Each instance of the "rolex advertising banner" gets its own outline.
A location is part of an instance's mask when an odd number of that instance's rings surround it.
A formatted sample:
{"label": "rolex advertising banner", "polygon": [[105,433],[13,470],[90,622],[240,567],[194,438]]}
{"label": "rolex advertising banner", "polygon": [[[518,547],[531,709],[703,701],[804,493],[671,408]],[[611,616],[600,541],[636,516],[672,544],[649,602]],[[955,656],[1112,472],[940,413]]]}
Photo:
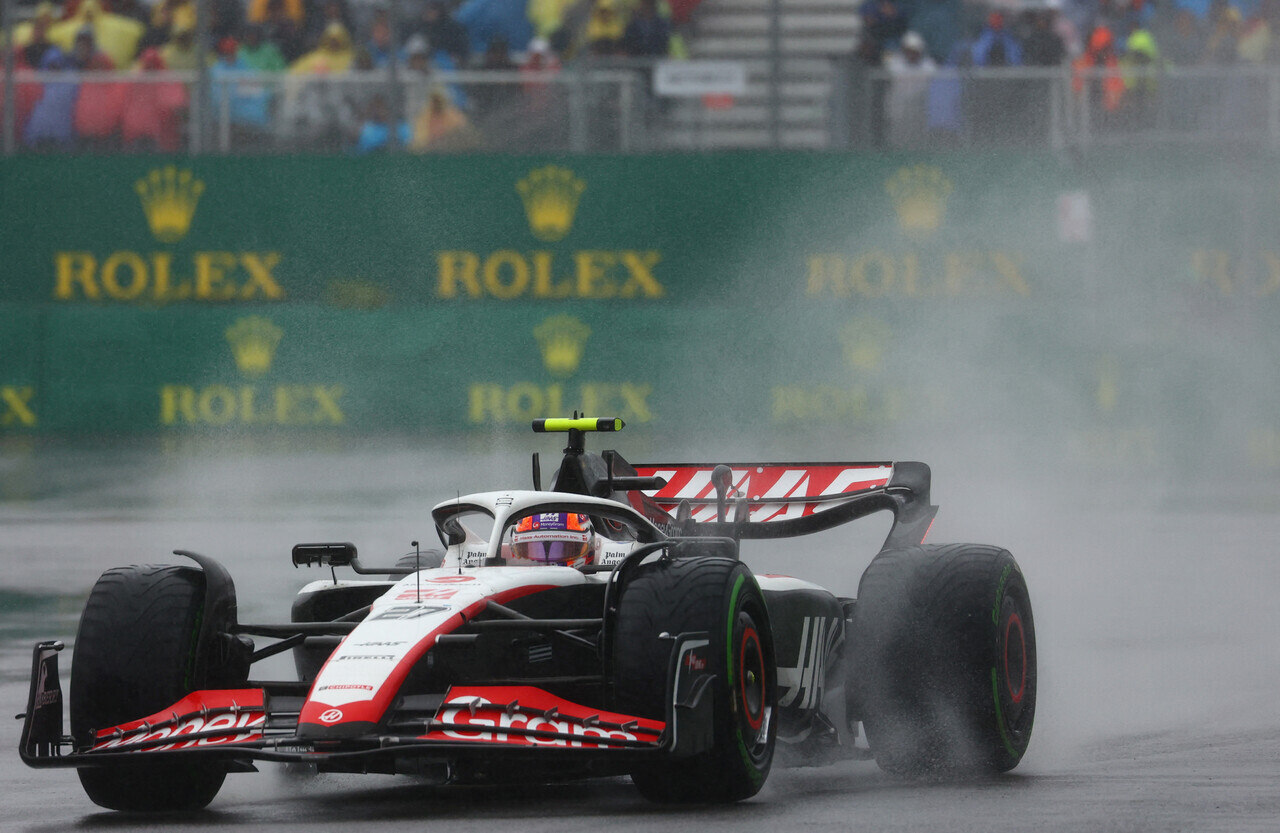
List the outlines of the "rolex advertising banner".
{"label": "rolex advertising banner", "polygon": [[33,157],[0,159],[0,434],[262,432],[475,432],[582,409],[675,433],[727,414],[744,430],[780,429],[911,454],[926,439],[982,434],[1006,446],[1035,442],[1088,465],[1196,465],[1210,459],[1280,467],[1280,385],[1256,372],[1280,358],[1274,318],[1280,293],[1280,180],[1269,156],[1098,154],[1076,162],[1038,154],[873,155],[758,153],[664,156],[292,158]]}

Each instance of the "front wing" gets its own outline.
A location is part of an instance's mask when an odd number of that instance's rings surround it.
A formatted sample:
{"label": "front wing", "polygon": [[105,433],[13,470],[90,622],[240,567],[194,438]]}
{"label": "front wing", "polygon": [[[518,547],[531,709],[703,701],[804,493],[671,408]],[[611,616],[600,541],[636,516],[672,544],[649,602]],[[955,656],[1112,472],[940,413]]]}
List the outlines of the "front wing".
{"label": "front wing", "polygon": [[296,732],[304,696],[274,693],[271,686],[195,691],[160,712],[96,731],[90,740],[64,735],[62,693],[57,662],[62,642],[45,642],[35,645],[29,699],[20,741],[20,756],[32,767],[76,767],[199,758],[220,758],[242,766],[256,760],[311,763],[373,771],[389,770],[396,759],[483,760],[546,754],[625,761],[659,756],[686,757],[706,750],[711,743],[713,719],[709,687],[715,676],[705,672],[709,642],[705,634],[682,634],[674,640],[668,676],[670,697],[664,722],[584,706],[529,685],[455,685],[443,694],[402,696],[385,721],[363,736],[333,740],[299,738]]}

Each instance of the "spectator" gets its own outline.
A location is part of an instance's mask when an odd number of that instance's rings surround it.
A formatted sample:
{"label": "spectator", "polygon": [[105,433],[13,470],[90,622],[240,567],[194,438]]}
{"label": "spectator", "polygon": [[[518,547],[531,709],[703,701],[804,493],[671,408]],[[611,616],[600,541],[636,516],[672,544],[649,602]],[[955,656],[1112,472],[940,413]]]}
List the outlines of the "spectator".
{"label": "spectator", "polygon": [[535,38],[548,39],[563,26],[566,11],[574,4],[575,0],[529,0],[527,7],[527,16],[533,26],[533,33]]}
{"label": "spectator", "polygon": [[40,67],[46,52],[56,47],[49,38],[49,30],[54,20],[54,8],[49,2],[42,2],[37,7],[33,18],[28,22],[15,27],[13,34],[13,40],[21,55],[21,59],[27,68]]}
{"label": "spectator", "polygon": [[1089,103],[1104,124],[1108,119],[1108,115],[1118,110],[1122,101],[1124,92],[1124,82],[1119,70],[1119,63],[1116,53],[1114,36],[1108,27],[1099,25],[1095,27],[1090,36],[1086,50],[1073,64],[1073,89],[1077,95],[1087,95]]}
{"label": "spectator", "polygon": [[241,138],[256,140],[270,125],[270,92],[264,85],[251,81],[247,77],[254,70],[242,56],[238,42],[234,38],[226,37],[217,44],[217,60],[210,66],[211,94],[211,104],[220,119],[224,113],[229,118],[231,127],[238,134],[235,143],[239,147]]}
{"label": "spectator", "polygon": [[264,27],[256,24],[245,27],[243,40],[240,44],[238,50],[239,57],[250,70],[263,73],[282,72],[287,69],[287,63],[283,54],[275,42],[266,38]]}
{"label": "spectator", "polygon": [[465,68],[471,52],[471,42],[466,28],[451,16],[445,3],[440,0],[428,0],[422,11],[421,19],[413,31],[424,38],[434,60],[441,52],[448,56],[454,68]]}
{"label": "spectator", "polygon": [[404,51],[406,66],[411,72],[423,75],[427,74],[431,71],[430,56],[430,50],[424,37],[419,34],[415,34],[406,41]]}
{"label": "spectator", "polygon": [[74,41],[82,29],[88,27],[92,32],[97,49],[106,54],[111,62],[113,68],[125,68],[131,65],[139,47],[139,43],[144,33],[144,27],[135,20],[119,15],[104,12],[98,0],[83,0],[71,16],[49,28],[49,39],[65,51],[74,51]]}
{"label": "spectator", "polygon": [[[392,144],[392,117],[385,96],[376,93],[371,99],[359,128],[359,132],[352,152],[358,156],[388,150]],[[411,132],[406,121],[401,121],[395,128],[395,144],[401,147],[408,146],[411,140]]]}
{"label": "spectator", "polygon": [[[865,0],[859,11],[862,23],[861,40],[870,41],[863,60],[874,58],[875,65],[881,65],[884,51],[897,47],[899,39],[905,34],[908,28],[908,18],[895,0]],[[873,56],[872,52],[880,53]]]}
{"label": "spectator", "polygon": [[[468,55],[451,54],[458,69],[465,67],[470,53],[482,53],[492,37],[500,35],[506,37],[512,48],[523,49],[533,36],[532,26],[527,13],[527,0],[465,0],[453,16],[454,22],[461,25],[463,32],[468,38]],[[432,41],[432,50],[436,51],[436,44]],[[431,35],[426,35],[431,43]]]}
{"label": "spectator", "polygon": [[1020,44],[1006,31],[1003,13],[996,11],[989,14],[985,26],[973,44],[971,50],[972,65],[978,67],[994,67],[1017,66],[1022,64],[1022,52]]}
{"label": "spectator", "polygon": [[669,49],[670,31],[667,21],[659,15],[656,0],[640,0],[624,32],[622,40],[622,49],[627,55],[645,57],[658,57],[667,56]]}
{"label": "spectator", "polygon": [[351,67],[354,55],[348,31],[344,25],[338,22],[330,22],[324,31],[315,49],[301,57],[291,65],[289,71],[295,74],[333,74],[347,72]]}
{"label": "spectator", "polygon": [[438,150],[463,150],[475,148],[478,144],[478,138],[465,115],[453,104],[447,91],[437,84],[431,91],[426,104],[416,118],[413,127],[410,148],[418,152]]}
{"label": "spectator", "polygon": [[71,66],[87,75],[82,80],[76,95],[74,126],[82,148],[97,151],[108,151],[117,149],[120,124],[126,90],[123,84],[113,81],[100,82],[93,79],[92,74],[98,72],[112,72],[115,68],[110,58],[97,48],[92,27],[84,26],[77,35],[71,58]]}
{"label": "spectator", "polygon": [[390,65],[395,54],[395,48],[389,16],[385,9],[379,9],[375,14],[370,25],[369,36],[365,40],[363,45],[370,57],[373,67],[380,69]]}
{"label": "spectator", "polygon": [[121,134],[125,149],[130,151],[174,153],[180,150],[182,116],[188,105],[187,91],[182,83],[174,81],[155,82],[145,76],[166,70],[163,59],[158,48],[143,50],[136,67],[141,74],[138,80],[128,84],[122,117]]}
{"label": "spectator", "polygon": [[938,67],[927,53],[924,39],[915,31],[908,31],[901,37],[899,50],[888,53],[885,59],[885,68],[890,76],[886,105],[891,145],[895,147],[918,146],[927,134],[927,96],[931,79]]}
{"label": "spectator", "polygon": [[303,18],[300,0],[253,0],[248,19],[250,24],[263,26],[264,38],[275,43],[287,63],[295,62],[305,49],[302,24]]}
{"label": "spectator", "polygon": [[618,8],[617,0],[594,0],[585,30],[585,44],[589,54],[603,56],[620,54],[622,47],[622,41],[626,24]]}
{"label": "spectator", "polygon": [[[19,80],[15,85],[15,122],[16,136],[21,137],[33,111],[43,94],[43,89],[40,83]],[[21,78],[25,70],[30,70],[34,67],[26,61],[26,48],[15,48],[14,55],[14,68],[16,77]],[[49,54],[50,50],[42,50],[41,61],[45,55]],[[3,74],[0,69],[0,82]],[[56,51],[56,46],[51,48]]]}
{"label": "spectator", "polygon": [[[69,73],[66,80],[55,80],[44,83],[42,95],[33,108],[23,133],[23,145],[39,151],[60,150],[71,150],[74,140],[74,112],[79,84]],[[57,72],[74,69],[69,57],[55,47],[44,54],[39,70],[46,72]]]}
{"label": "spectator", "polygon": [[1057,12],[1053,9],[1044,9],[1032,12],[1031,29],[1024,43],[1024,58],[1027,66],[1054,67],[1061,65],[1067,56],[1067,49],[1063,39],[1056,29]]}
{"label": "spectator", "polygon": [[1157,74],[1160,68],[1160,54],[1154,36],[1147,29],[1137,28],[1129,34],[1123,58],[1125,89],[1125,103],[1131,125],[1135,127],[1150,127],[1153,123],[1159,78]]}
{"label": "spectator", "polygon": [[153,8],[149,25],[139,45],[140,50],[162,46],[171,40],[175,31],[184,28],[195,29],[197,21],[196,7],[193,0],[160,0]]}
{"label": "spectator", "polygon": [[346,0],[324,0],[319,5],[319,12],[313,11],[307,15],[304,30],[304,42],[313,49],[319,43],[328,27],[334,23],[340,23],[348,33],[356,32]]}
{"label": "spectator", "polygon": [[196,49],[194,25],[182,22],[174,26],[171,39],[160,48],[160,53],[167,68],[171,70],[194,70],[198,68],[199,57]]}
{"label": "spectator", "polygon": [[1213,66],[1227,66],[1235,63],[1238,56],[1238,38],[1242,20],[1238,10],[1227,4],[1226,0],[1214,0],[1210,8],[1209,18],[1210,32],[1205,44],[1201,63]]}
{"label": "spectator", "polygon": [[316,48],[291,64],[282,109],[282,120],[287,137],[316,151],[335,152],[344,150],[350,145],[343,133],[345,80],[333,80],[351,71],[355,55],[346,28],[337,22],[329,24]]}
{"label": "spectator", "polygon": [[545,39],[535,38],[529,44],[524,64],[520,67],[522,92],[526,110],[530,116],[536,118],[537,114],[548,112],[555,97],[555,88],[544,79],[545,74],[558,72],[561,68],[560,62]]}
{"label": "spectator", "polygon": [[1240,62],[1256,66],[1275,62],[1278,32],[1274,29],[1275,0],[1264,0],[1258,7],[1256,14],[1242,25],[1238,39],[1237,54]]}

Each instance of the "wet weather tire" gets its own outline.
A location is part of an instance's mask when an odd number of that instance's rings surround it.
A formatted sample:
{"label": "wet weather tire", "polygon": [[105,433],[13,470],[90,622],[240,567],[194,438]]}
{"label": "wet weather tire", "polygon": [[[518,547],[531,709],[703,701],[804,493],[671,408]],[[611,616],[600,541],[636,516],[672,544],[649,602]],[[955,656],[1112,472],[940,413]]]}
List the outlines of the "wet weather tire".
{"label": "wet weather tire", "polygon": [[666,721],[670,695],[668,677],[673,641],[659,636],[704,631],[710,636],[709,659],[715,678],[711,691],[714,720],[712,748],[693,757],[672,759],[631,772],[633,781],[644,796],[658,802],[731,802],[754,796],[764,784],[772,762],[776,733],[777,686],[773,639],[762,594],[749,569],[738,560],[697,556],[642,564],[621,593],[612,656],[616,706],[622,713]]}
{"label": "wet weather tire", "polygon": [[[70,693],[70,721],[73,735],[80,744],[92,737],[92,732],[156,713],[205,685],[208,672],[196,666],[205,597],[205,578],[201,570],[189,567],[148,565],[117,568],[105,572],[92,590],[81,618],[73,653]],[[100,806],[121,811],[157,811],[190,810],[206,806],[218,792],[227,773],[224,764],[126,763],[77,770],[88,798]]]}
{"label": "wet weather tire", "polygon": [[1025,579],[1011,554],[997,547],[963,544],[906,547],[882,551],[864,571],[854,612],[854,670],[860,716],[878,766],[891,773],[911,777],[979,777],[1009,770],[1019,763],[1027,747],[1034,719],[1037,679],[1034,623]]}

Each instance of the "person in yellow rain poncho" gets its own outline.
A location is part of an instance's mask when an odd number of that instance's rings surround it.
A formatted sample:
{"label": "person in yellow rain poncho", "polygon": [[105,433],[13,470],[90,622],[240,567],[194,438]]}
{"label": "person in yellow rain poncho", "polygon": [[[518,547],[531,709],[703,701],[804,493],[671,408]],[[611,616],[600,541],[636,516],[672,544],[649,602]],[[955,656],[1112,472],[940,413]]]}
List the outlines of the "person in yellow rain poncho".
{"label": "person in yellow rain poncho", "polygon": [[[54,6],[48,2],[41,2],[36,8],[35,12],[30,20],[17,24],[13,29],[13,46],[22,48],[34,43],[49,43],[49,30],[54,23],[56,16]],[[28,62],[32,67],[39,66],[39,60],[32,62],[28,55]],[[4,40],[0,38],[0,45]]]}
{"label": "person in yellow rain poncho", "polygon": [[442,85],[436,85],[431,91],[426,104],[415,118],[412,128],[411,150],[418,152],[471,150],[478,147],[481,143],[479,134],[464,114],[450,99],[448,91]]}
{"label": "person in yellow rain poncho", "polygon": [[327,74],[347,72],[351,67],[355,55],[349,34],[345,26],[336,21],[330,23],[325,29],[316,48],[298,58],[289,68],[289,72],[295,74]]}
{"label": "person in yellow rain poncho", "polygon": [[577,0],[529,0],[526,11],[527,16],[533,27],[535,37],[548,39],[565,24],[565,16],[567,9]]}
{"label": "person in yellow rain poncho", "polygon": [[71,18],[59,22],[49,27],[49,40],[67,53],[71,53],[77,33],[86,26],[92,29],[97,47],[108,56],[117,69],[124,69],[131,66],[138,50],[138,45],[146,29],[137,20],[103,11],[98,0],[84,0]]}
{"label": "person in yellow rain poncho", "polygon": [[586,25],[584,36],[587,51],[593,54],[615,54],[621,51],[622,40],[628,20],[628,15],[625,9],[620,8],[619,0],[595,0]]}
{"label": "person in yellow rain poncho", "polygon": [[199,57],[196,48],[194,26],[184,21],[173,25],[171,39],[160,48],[160,53],[167,68],[171,70],[193,70],[199,67]]}

